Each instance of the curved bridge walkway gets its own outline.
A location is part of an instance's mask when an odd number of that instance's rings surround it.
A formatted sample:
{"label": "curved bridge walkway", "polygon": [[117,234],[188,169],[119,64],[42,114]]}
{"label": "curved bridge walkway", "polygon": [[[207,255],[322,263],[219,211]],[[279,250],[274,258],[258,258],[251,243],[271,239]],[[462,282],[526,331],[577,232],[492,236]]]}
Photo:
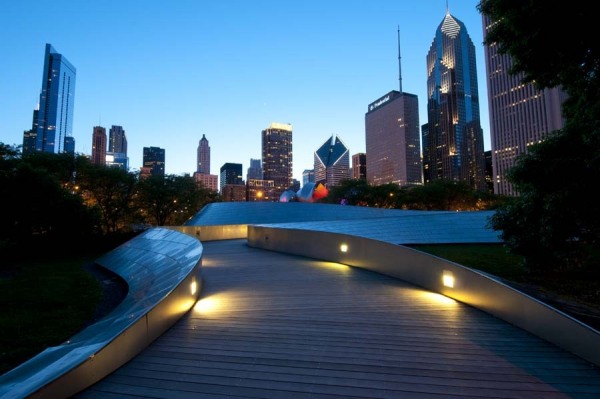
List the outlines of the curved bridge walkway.
{"label": "curved bridge walkway", "polygon": [[203,267],[204,287],[200,300],[194,309],[138,356],[109,376],[77,396],[83,398],[149,397],[154,398],[492,398],[600,398],[600,370],[528,333],[473,308],[391,278],[360,269],[247,247],[245,239],[204,243]]}

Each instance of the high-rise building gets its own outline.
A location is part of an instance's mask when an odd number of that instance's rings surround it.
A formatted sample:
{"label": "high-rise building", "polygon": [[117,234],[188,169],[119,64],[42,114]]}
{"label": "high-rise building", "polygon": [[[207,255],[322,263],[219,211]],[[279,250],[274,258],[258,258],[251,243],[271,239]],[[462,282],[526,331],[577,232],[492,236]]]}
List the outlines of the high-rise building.
{"label": "high-rise building", "polygon": [[302,174],[303,180],[302,182],[302,186],[306,185],[308,183],[314,183],[315,181],[314,169],[305,169]]}
{"label": "high-rise building", "polygon": [[221,192],[222,200],[225,202],[243,202],[247,201],[247,190],[246,185],[242,184],[234,185],[236,184],[227,184],[222,187]]}
{"label": "high-rise building", "polygon": [[475,48],[464,24],[448,12],[438,27],[426,59],[427,65],[428,122],[423,137],[423,158],[425,183],[440,179],[465,182],[474,189],[486,191],[483,133],[480,122],[480,116]]}
{"label": "high-rise building", "polygon": [[242,172],[242,164],[236,163],[224,163],[220,169],[220,188],[222,192],[225,185],[244,185],[243,179]]}
{"label": "high-rise building", "polygon": [[76,69],[63,55],[57,52],[50,44],[46,44],[42,82],[39,106],[35,151],[61,153],[65,151],[65,138],[72,136]]}
{"label": "high-rise building", "polygon": [[272,180],[252,179],[248,179],[246,186],[246,200],[250,202],[263,201],[274,201],[271,197],[274,186],[274,182]]}
{"label": "high-rise building", "polygon": [[420,155],[420,149],[418,99],[416,95],[393,90],[370,104],[365,117],[366,157],[366,174],[369,185],[381,185],[391,183],[401,186],[422,185],[422,165]]}
{"label": "high-rise building", "polygon": [[314,181],[325,184],[328,188],[338,185],[341,181],[349,178],[350,157],[348,149],[338,136],[332,135],[330,139],[326,140],[323,144],[314,154]]}
{"label": "high-rise building", "polygon": [[197,149],[197,173],[206,174],[210,174],[210,148],[209,143],[204,134],[200,140]]}
{"label": "high-rise building", "polygon": [[127,154],[127,140],[125,131],[122,126],[112,125],[109,131],[108,151],[112,152],[121,153]]}
{"label": "high-rise building", "polygon": [[217,192],[219,191],[219,176],[215,175],[195,172],[193,175],[196,183],[212,191]]}
{"label": "high-rise building", "polygon": [[128,165],[129,161],[128,157],[126,157],[124,153],[115,152],[107,151],[106,154],[106,166],[116,168],[122,169],[128,171]]}
{"label": "high-rise building", "polygon": [[143,147],[143,166],[141,172],[142,177],[146,177],[150,175],[155,176],[165,176],[165,149],[157,147]]}
{"label": "high-rise building", "polygon": [[92,146],[91,163],[97,165],[106,165],[107,141],[106,129],[101,126],[95,126],[93,129]]}
{"label": "high-rise building", "polygon": [[252,159],[251,157],[250,161],[250,165],[248,169],[247,170],[247,182],[251,179],[260,180],[262,180],[262,169],[261,160],[259,159]]}
{"label": "high-rise building", "polygon": [[292,172],[293,165],[292,152],[292,125],[279,123],[271,123],[269,127],[262,131],[262,156],[263,180],[274,180],[273,200],[277,201],[283,192],[292,186],[293,181]]}
{"label": "high-rise building", "polygon": [[73,136],[66,136],[64,140],[64,152],[73,155],[75,152],[75,140]]}
{"label": "high-rise building", "polygon": [[39,111],[37,107],[33,112],[32,122],[32,126],[30,130],[24,131],[23,140],[22,155],[27,155],[35,152],[37,132],[38,117]]}
{"label": "high-rise building", "polygon": [[402,82],[400,46],[400,32],[398,27],[398,67],[399,91],[393,90],[371,103],[365,116],[366,160],[366,177],[369,184],[380,185],[391,183],[401,186],[418,185],[423,184],[421,153],[419,130],[418,96],[402,91]]}
{"label": "high-rise building", "polygon": [[[558,88],[547,89],[540,91],[531,83],[527,84],[522,83],[523,74],[513,75],[509,73],[512,66],[512,60],[509,54],[499,54],[497,45],[484,46],[486,67],[490,124],[494,194],[513,195],[517,194],[506,178],[507,171],[515,165],[516,158],[523,153],[527,153],[530,146],[541,141],[551,132],[563,128],[565,123],[562,113],[562,104],[566,98],[566,94]],[[488,16],[483,15],[484,41],[492,23]]]}
{"label": "high-rise building", "polygon": [[109,131],[109,136],[107,158],[107,165],[121,168],[128,171],[129,164],[128,166],[127,145],[127,139],[125,131],[122,126],[116,125],[112,125]]}
{"label": "high-rise building", "polygon": [[352,156],[352,179],[358,180],[362,179],[366,179],[367,174],[366,171],[366,153],[357,153]]}
{"label": "high-rise building", "polygon": [[225,163],[220,169],[220,191],[224,201],[246,201],[246,187],[243,180],[242,173],[242,164],[234,163]]}

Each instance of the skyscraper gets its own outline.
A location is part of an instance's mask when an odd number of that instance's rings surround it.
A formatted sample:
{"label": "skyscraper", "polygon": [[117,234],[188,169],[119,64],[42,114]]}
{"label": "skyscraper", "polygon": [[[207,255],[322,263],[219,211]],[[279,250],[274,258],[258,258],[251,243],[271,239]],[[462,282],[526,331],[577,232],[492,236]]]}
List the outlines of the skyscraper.
{"label": "skyscraper", "polygon": [[152,175],[165,176],[165,149],[157,147],[143,147],[143,166],[141,172],[142,177],[146,177]]}
{"label": "skyscraper", "polygon": [[122,126],[112,125],[109,131],[109,140],[108,151],[118,153],[127,154],[127,140],[125,131]]}
{"label": "skyscraper", "polygon": [[220,169],[220,191],[224,201],[246,201],[246,192],[247,190],[242,177],[242,164],[236,163],[225,163]]}
{"label": "skyscraper", "polygon": [[40,96],[36,140],[35,151],[60,153],[65,151],[65,138],[72,136],[75,85],[76,69],[62,54],[58,53],[50,44],[46,44],[42,82],[42,86]]}
{"label": "skyscraper", "polygon": [[393,183],[402,186],[422,184],[422,169],[419,130],[418,99],[416,95],[403,92],[400,56],[400,34],[398,28],[399,91],[393,90],[371,103],[365,116],[366,160],[366,176],[369,184],[378,185]]}
{"label": "skyscraper", "polygon": [[305,169],[302,174],[303,181],[302,182],[302,186],[304,186],[309,183],[313,183],[315,182],[314,175],[314,169]]}
{"label": "skyscraper", "polygon": [[426,59],[427,67],[428,122],[423,134],[423,158],[425,183],[440,179],[465,182],[474,189],[486,191],[483,133],[480,123],[480,117],[475,48],[463,22],[453,17],[448,10],[445,17],[438,27]]}
{"label": "skyscraper", "polygon": [[263,180],[274,180],[274,187],[272,195],[273,200],[277,201],[283,192],[292,186],[293,181],[292,174],[292,125],[279,123],[271,123],[269,127],[262,131],[262,156]]}
{"label": "skyscraper", "polygon": [[95,126],[93,129],[92,146],[91,163],[97,165],[106,165],[107,140],[106,129],[100,126]]}
{"label": "skyscraper", "polygon": [[366,171],[366,153],[357,153],[352,156],[352,178],[356,180],[362,179],[366,179],[367,174]]}
{"label": "skyscraper", "polygon": [[210,174],[210,148],[209,143],[204,134],[200,140],[197,150],[197,173],[206,174]]}
{"label": "skyscraper", "polygon": [[109,131],[109,135],[107,157],[106,163],[108,166],[122,168],[120,169],[128,170],[129,165],[128,161],[129,161],[127,154],[127,140],[125,131],[122,126],[116,125],[112,125]]}
{"label": "skyscraper", "polygon": [[242,174],[242,164],[236,163],[224,163],[220,169],[220,187],[222,191],[225,185],[244,185]]}
{"label": "skyscraper", "polygon": [[39,111],[37,107],[36,107],[33,112],[32,122],[32,126],[30,130],[24,131],[23,140],[22,154],[27,155],[35,152],[37,132],[38,117]]}
{"label": "skyscraper", "polygon": [[393,183],[403,186],[422,184],[422,167],[420,153],[419,121],[418,110],[418,99],[415,94],[403,93],[394,90],[370,104],[365,117],[366,149],[366,171],[369,184],[378,185]]}
{"label": "skyscraper", "polygon": [[[506,54],[498,54],[498,49],[496,45],[486,46],[484,47],[486,67],[492,156],[493,184],[495,194],[508,195],[517,195],[506,177],[507,171],[514,166],[516,159],[520,154],[527,153],[530,145],[540,142],[551,132],[563,128],[565,123],[561,107],[567,95],[558,88],[546,89],[542,91],[537,90],[533,84],[522,84],[523,75],[512,75],[508,73],[512,65],[512,58]],[[484,40],[492,23],[488,16],[483,15]]]}
{"label": "skyscraper", "polygon": [[262,171],[261,160],[259,159],[252,159],[251,157],[250,161],[250,165],[248,169],[247,170],[247,180],[253,179],[258,180],[262,180]]}
{"label": "skyscraper", "polygon": [[338,136],[332,135],[314,154],[314,178],[315,182],[322,183],[329,187],[336,186],[341,181],[349,178],[349,173],[350,161],[348,149]]}

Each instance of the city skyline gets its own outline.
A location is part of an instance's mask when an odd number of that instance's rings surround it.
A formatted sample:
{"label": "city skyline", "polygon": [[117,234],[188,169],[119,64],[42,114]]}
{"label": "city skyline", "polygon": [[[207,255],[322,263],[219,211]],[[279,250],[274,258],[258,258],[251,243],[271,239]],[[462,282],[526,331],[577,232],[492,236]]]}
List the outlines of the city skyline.
{"label": "city skyline", "polygon": [[[166,150],[166,174],[192,174],[196,168],[196,146],[203,134],[211,141],[211,168],[217,168],[227,162],[243,163],[244,169],[261,154],[260,132],[273,121],[294,125],[293,177],[302,182],[302,171],[312,168],[314,148],[322,142],[322,137],[334,134],[342,136],[351,154],[365,152],[364,116],[370,101],[398,87],[397,27],[401,35],[403,90],[418,95],[420,122],[426,122],[426,54],[436,29],[446,12],[446,1],[439,0],[420,4],[404,1],[382,1],[375,6],[357,1],[347,1],[342,8],[338,3],[309,1],[300,4],[268,1],[253,2],[231,1],[219,3],[146,1],[142,10],[135,1],[87,3],[75,5],[71,2],[59,1],[49,10],[42,1],[5,5],[6,10],[0,18],[5,34],[16,39],[2,48],[9,58],[20,62],[10,63],[1,83],[5,91],[0,108],[0,140],[6,144],[22,144],[24,131],[30,127],[32,111],[36,105],[45,44],[50,42],[76,66],[78,77],[73,130],[77,153],[91,155],[93,126],[123,125],[128,133],[130,168],[134,171],[142,166],[143,147],[160,147]],[[476,47],[480,105],[486,150],[490,149],[489,128],[481,16],[476,9],[477,1],[449,1],[449,11],[464,23]],[[48,30],[26,22],[43,16],[57,21]],[[137,22],[114,31],[108,28],[111,24],[131,19]],[[106,26],[106,29],[89,29],[90,26]]]}

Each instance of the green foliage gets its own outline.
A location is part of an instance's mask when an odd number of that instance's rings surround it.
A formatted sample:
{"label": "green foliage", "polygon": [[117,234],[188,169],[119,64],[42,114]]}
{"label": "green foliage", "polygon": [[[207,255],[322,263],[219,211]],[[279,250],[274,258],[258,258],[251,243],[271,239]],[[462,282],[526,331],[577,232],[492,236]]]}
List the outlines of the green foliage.
{"label": "green foliage", "polygon": [[0,206],[4,210],[0,216],[0,238],[6,247],[23,246],[25,242],[35,240],[48,246],[57,245],[75,245],[92,234],[97,221],[93,212],[84,205],[81,197],[73,193],[56,179],[56,176],[39,164],[31,164],[27,162],[2,163],[3,168],[0,172]]}
{"label": "green foliage", "polygon": [[141,211],[141,216],[147,221],[159,226],[170,224],[175,225],[181,224],[197,213],[206,203],[216,201],[219,197],[204,187],[198,187],[193,177],[187,176],[165,175],[167,176],[150,176],[139,181],[136,187],[135,204]]}
{"label": "green foliage", "polygon": [[463,211],[487,209],[492,209],[505,200],[504,198],[474,190],[467,183],[441,180],[437,180],[422,186],[400,187],[396,184],[388,184],[376,186],[372,186],[363,180],[346,180],[329,190],[329,195],[325,200],[330,203],[340,203],[344,201],[349,205],[353,205],[399,209],[424,210],[458,210]]}
{"label": "green foliage", "polygon": [[[564,130],[552,133],[549,138],[533,147],[528,154],[520,158],[508,178],[521,195],[500,209],[492,221],[492,227],[502,231],[503,238],[513,251],[524,256],[529,270],[538,274],[548,270],[580,269],[600,266],[600,261],[596,255],[600,249],[600,207],[589,190],[600,178],[600,44],[595,37],[595,16],[583,1],[577,1],[568,7],[553,7],[543,0],[522,2],[510,0],[482,0],[478,6],[479,10],[496,22],[488,33],[486,44],[497,44],[500,52],[510,55],[513,61],[512,72],[522,74],[523,81],[534,83],[539,88],[561,87],[569,96],[562,109],[567,122]],[[557,30],[556,21],[571,28]]]}
{"label": "green foliage", "polygon": [[103,229],[104,233],[114,233],[125,228],[129,224],[132,211],[131,206],[135,185],[136,184],[135,175],[119,168],[110,168],[88,164],[78,170],[76,188],[82,190],[82,194],[89,199],[89,204],[97,206],[101,214]]}
{"label": "green foliage", "polygon": [[82,268],[82,259],[63,260],[26,263],[11,271],[12,275],[0,274],[0,350],[0,375],[51,346],[59,345],[72,336],[93,316],[95,308],[101,297],[100,287],[93,277]]}
{"label": "green foliage", "polygon": [[34,153],[24,157],[10,146],[0,143],[0,205],[4,211],[0,215],[0,249],[5,250],[16,256],[25,249],[36,248],[37,252],[49,255],[65,252],[55,250],[59,246],[69,251],[75,251],[93,244],[101,234],[123,234],[131,230],[134,223],[150,223],[154,225],[181,224],[198,212],[207,203],[221,200],[219,195],[197,184],[192,177],[169,175],[162,177],[153,177],[139,181],[136,175],[121,169],[92,165],[87,157],[80,155],[44,153]]}

